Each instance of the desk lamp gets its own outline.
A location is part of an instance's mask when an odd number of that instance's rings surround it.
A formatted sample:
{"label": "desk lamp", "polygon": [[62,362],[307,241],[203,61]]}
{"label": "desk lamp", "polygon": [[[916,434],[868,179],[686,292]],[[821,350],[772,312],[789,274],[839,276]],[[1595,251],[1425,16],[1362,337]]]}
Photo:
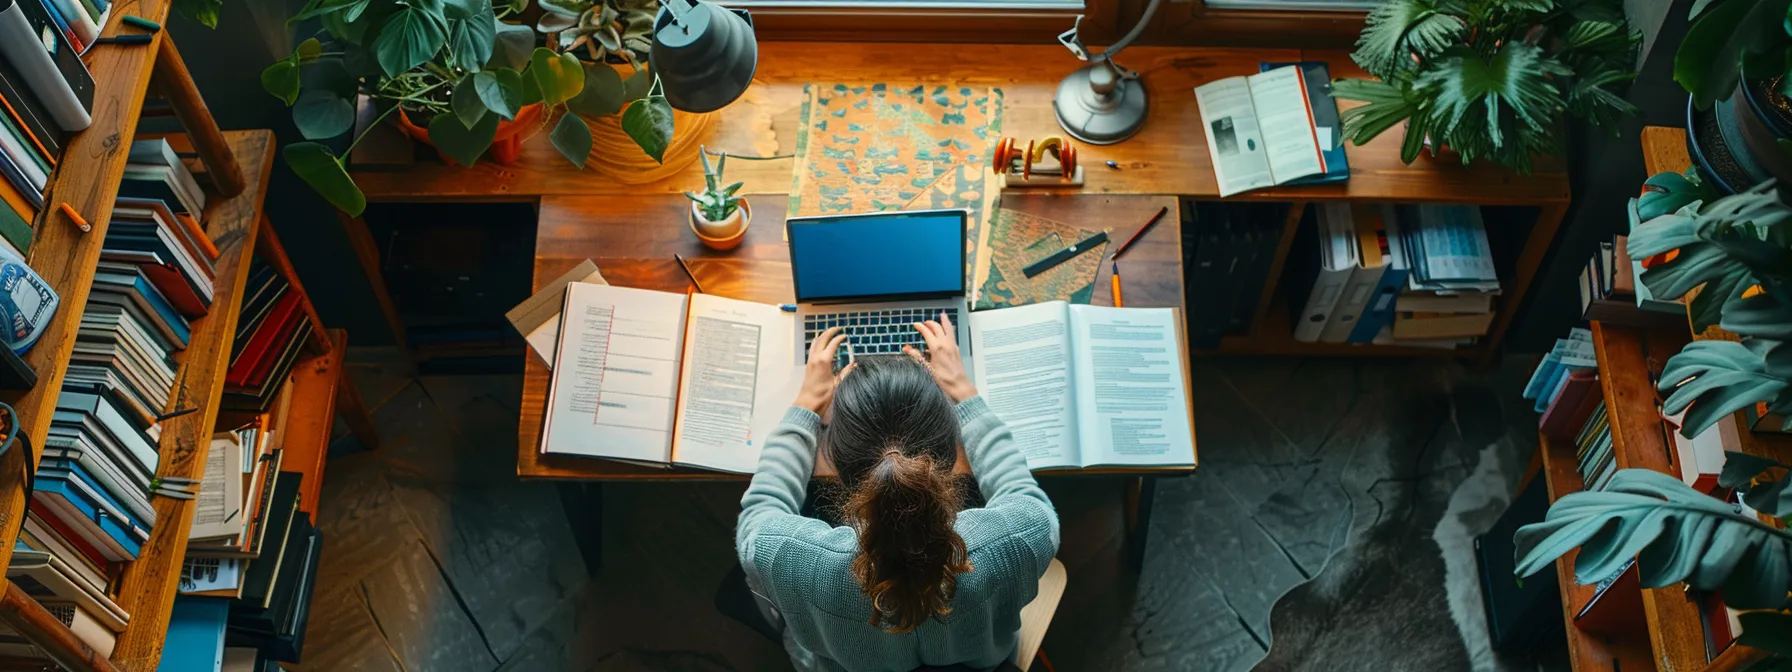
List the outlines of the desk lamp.
{"label": "desk lamp", "polygon": [[745,10],[729,10],[702,0],[664,0],[655,20],[655,32],[649,59],[653,73],[658,76],[665,96],[672,107],[686,112],[701,113],[714,111],[736,100],[750,85],[757,65],[757,45],[750,16]]}
{"label": "desk lamp", "polygon": [[1089,54],[1077,34],[1083,16],[1078,16],[1077,25],[1059,36],[1059,41],[1079,59],[1091,63],[1064,78],[1057,91],[1053,103],[1057,119],[1066,132],[1079,141],[1096,145],[1114,144],[1133,136],[1144,125],[1148,110],[1147,93],[1136,71],[1125,69],[1113,61],[1113,57],[1140,35],[1161,4],[1161,0],[1151,0],[1139,21],[1125,36],[1098,54]]}

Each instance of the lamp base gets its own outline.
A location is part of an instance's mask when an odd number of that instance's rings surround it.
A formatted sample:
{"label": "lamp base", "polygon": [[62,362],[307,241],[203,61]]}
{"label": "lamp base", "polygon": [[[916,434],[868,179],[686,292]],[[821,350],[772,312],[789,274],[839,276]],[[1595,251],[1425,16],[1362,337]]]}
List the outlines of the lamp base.
{"label": "lamp base", "polygon": [[1097,94],[1090,79],[1096,69],[1111,67],[1104,62],[1097,62],[1072,73],[1061,82],[1053,101],[1054,110],[1060,126],[1076,140],[1093,145],[1106,145],[1120,142],[1137,133],[1145,123],[1148,111],[1148,100],[1145,88],[1140,80],[1116,79],[1111,93]]}

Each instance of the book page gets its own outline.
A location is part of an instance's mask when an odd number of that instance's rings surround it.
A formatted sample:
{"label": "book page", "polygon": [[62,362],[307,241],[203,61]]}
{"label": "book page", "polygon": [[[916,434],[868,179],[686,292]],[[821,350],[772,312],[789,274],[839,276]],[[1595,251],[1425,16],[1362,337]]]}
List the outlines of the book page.
{"label": "book page", "polygon": [[241,448],[233,436],[227,434],[211,440],[199,490],[194,499],[194,514],[189,533],[189,539],[202,539],[228,536],[242,532],[244,523],[242,512],[243,503],[241,469]]}
{"label": "book page", "polygon": [[1076,442],[1078,432],[1070,388],[1072,377],[1067,304],[1057,301],[969,314],[972,343],[972,374],[980,392],[994,413],[1007,425],[1031,469],[1080,466]]}
{"label": "book page", "polygon": [[757,465],[763,439],[777,426],[790,406],[801,383],[802,372],[790,346],[796,339],[796,316],[769,305],[699,294],[693,295],[685,335],[686,344],[678,398],[678,413],[672,459],[676,463],[742,473],[752,472]]}
{"label": "book page", "polygon": [[1261,127],[1271,173],[1278,184],[1325,172],[1300,68],[1290,65],[1248,77],[1250,94]]}
{"label": "book page", "polygon": [[652,462],[668,462],[686,307],[686,295],[581,283],[572,283],[567,286],[562,328],[550,384],[541,449],[543,453],[583,455]]}
{"label": "book page", "polygon": [[1070,307],[1077,411],[1085,465],[1194,465],[1192,425],[1189,416],[1189,392],[1186,386],[1176,311],[1159,308],[1117,308],[1081,305]]}
{"label": "book page", "polygon": [[1195,89],[1202,125],[1221,197],[1249,190],[1273,185],[1277,182],[1272,175],[1251,93],[1251,86],[1244,77],[1232,77],[1211,82]]}

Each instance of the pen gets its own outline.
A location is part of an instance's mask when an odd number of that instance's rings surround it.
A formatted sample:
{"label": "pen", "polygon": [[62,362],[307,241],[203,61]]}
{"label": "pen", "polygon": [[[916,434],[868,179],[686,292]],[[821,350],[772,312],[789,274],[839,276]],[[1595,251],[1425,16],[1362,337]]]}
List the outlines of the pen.
{"label": "pen", "polygon": [[780,304],[779,307],[783,312],[793,313],[797,312],[798,308],[795,304]]}
{"label": "pen", "polygon": [[675,253],[674,256],[695,288],[695,291],[700,293],[704,291],[700,283],[694,274],[687,261],[680,255]]}
{"label": "pen", "polygon": [[1133,243],[1152,228],[1156,223],[1164,217],[1168,210],[1167,206],[1161,208],[1151,219],[1117,248],[1111,258],[1117,259],[1128,250]]}
{"label": "pen", "polygon": [[1114,307],[1123,307],[1122,282],[1118,267],[1117,260],[1113,264],[1113,272],[1111,278],[1112,298]]}

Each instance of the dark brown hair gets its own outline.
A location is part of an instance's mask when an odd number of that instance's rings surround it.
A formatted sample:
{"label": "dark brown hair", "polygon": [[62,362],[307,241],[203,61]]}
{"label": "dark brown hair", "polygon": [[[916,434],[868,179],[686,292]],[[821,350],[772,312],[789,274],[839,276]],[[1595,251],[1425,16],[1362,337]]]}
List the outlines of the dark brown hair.
{"label": "dark brown hair", "polygon": [[825,445],[851,495],[842,513],[857,533],[859,550],[851,568],[874,607],[869,623],[897,633],[912,631],[929,618],[948,615],[959,574],[971,571],[965,544],[953,527],[961,498],[951,472],[956,457],[959,429],[952,405],[924,366],[907,356],[861,357],[855,369],[841,380],[834,397],[832,419],[826,432]]}

